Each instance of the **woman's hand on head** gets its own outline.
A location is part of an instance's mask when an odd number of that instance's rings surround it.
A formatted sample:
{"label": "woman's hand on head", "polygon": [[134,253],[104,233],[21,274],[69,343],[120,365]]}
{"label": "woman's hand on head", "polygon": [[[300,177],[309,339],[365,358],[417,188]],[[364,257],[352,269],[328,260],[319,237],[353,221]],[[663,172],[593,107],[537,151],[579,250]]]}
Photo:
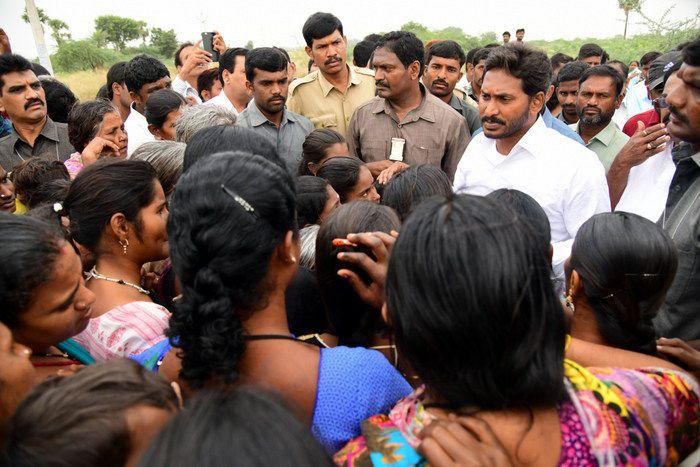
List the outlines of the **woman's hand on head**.
{"label": "woman's hand on head", "polygon": [[97,136],[91,140],[89,144],[84,148],[81,154],[83,165],[86,167],[97,161],[103,153],[110,153],[118,158],[120,149],[117,144],[104,138]]}
{"label": "woman's hand on head", "polygon": [[370,278],[372,283],[366,284],[357,273],[349,269],[339,269],[337,274],[348,282],[363,301],[377,309],[381,308],[384,302],[384,289],[390,253],[399,233],[394,232],[390,235],[383,232],[373,232],[369,233],[349,234],[346,239],[355,244],[365,246],[372,252],[373,258],[362,252],[344,252],[338,253],[338,260],[360,267]]}
{"label": "woman's hand on head", "polygon": [[418,449],[432,467],[495,466],[502,467],[512,466],[505,449],[486,422],[476,417],[458,417],[451,413],[448,419],[440,419],[431,423],[418,436],[423,440]]}

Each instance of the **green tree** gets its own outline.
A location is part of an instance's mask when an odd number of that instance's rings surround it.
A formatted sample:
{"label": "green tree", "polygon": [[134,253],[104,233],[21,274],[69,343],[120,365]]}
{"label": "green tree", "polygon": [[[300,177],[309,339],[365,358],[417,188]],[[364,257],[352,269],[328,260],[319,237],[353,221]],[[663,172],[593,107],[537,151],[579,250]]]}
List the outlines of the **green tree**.
{"label": "green tree", "polygon": [[641,5],[641,0],[618,0],[618,5],[620,9],[622,9],[625,15],[625,21],[624,26],[623,39],[626,39],[629,15],[633,11],[638,11]]}
{"label": "green tree", "polygon": [[[49,26],[51,29],[51,35],[57,44],[60,44],[65,41],[71,39],[71,35],[67,24],[63,21],[59,19],[49,17],[42,8],[37,8],[37,11],[40,23]],[[29,23],[28,13],[26,7],[21,18],[27,23]]]}
{"label": "green tree", "polygon": [[151,41],[150,43],[153,48],[157,50],[160,55],[164,57],[168,57],[172,56],[178,47],[177,37],[175,31],[172,29],[165,30],[160,28],[155,27],[150,30]]}
{"label": "green tree", "polygon": [[254,45],[252,40],[248,40],[245,45],[245,48],[249,50],[252,50],[254,47]]}
{"label": "green tree", "polygon": [[146,26],[145,22],[114,15],[104,15],[95,18],[95,30],[102,32],[107,43],[111,44],[118,50],[123,50],[128,42],[142,37],[142,32]]}
{"label": "green tree", "polygon": [[411,32],[413,33],[422,40],[426,40],[425,37],[429,32],[427,27],[419,23],[411,21],[401,26],[400,31]]}

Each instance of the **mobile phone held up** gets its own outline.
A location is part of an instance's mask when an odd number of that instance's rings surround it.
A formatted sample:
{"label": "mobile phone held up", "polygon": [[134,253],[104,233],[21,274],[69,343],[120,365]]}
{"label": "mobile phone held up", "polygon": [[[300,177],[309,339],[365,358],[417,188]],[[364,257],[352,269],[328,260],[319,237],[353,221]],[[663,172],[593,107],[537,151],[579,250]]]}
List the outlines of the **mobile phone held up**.
{"label": "mobile phone held up", "polygon": [[213,49],[213,41],[215,32],[201,32],[202,42],[202,49],[211,54],[211,58],[214,63],[219,61],[219,52]]}

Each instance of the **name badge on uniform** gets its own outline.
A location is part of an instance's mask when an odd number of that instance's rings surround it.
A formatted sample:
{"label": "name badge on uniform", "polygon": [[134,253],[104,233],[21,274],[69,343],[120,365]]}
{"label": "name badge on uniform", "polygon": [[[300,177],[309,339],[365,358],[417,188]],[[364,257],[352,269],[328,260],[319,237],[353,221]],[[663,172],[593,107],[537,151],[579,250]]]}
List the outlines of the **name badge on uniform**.
{"label": "name badge on uniform", "polygon": [[403,161],[403,154],[405,143],[405,139],[401,138],[391,138],[391,151],[389,156],[389,160],[396,161]]}

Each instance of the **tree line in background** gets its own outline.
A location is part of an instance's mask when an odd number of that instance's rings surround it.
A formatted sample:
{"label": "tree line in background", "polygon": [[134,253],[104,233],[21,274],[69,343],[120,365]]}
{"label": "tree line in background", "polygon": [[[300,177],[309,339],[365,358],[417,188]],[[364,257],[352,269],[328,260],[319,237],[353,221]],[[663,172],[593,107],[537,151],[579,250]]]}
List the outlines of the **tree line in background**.
{"label": "tree line in background", "polygon": [[[57,44],[57,52],[50,57],[57,72],[70,72],[108,67],[121,60],[127,60],[139,53],[147,53],[169,62],[178,46],[178,39],[174,29],[148,28],[146,22],[114,15],[104,15],[95,19],[95,30],[90,38],[73,41],[67,24],[62,20],[49,17],[40,7],[38,11],[40,22],[51,29],[51,36]],[[529,41],[543,48],[549,55],[561,52],[575,57],[581,44],[595,42],[605,49],[611,57],[626,62],[639,59],[644,53],[654,50],[663,52],[672,49],[678,44],[695,38],[700,32],[700,10],[694,17],[674,22],[668,19],[673,5],[659,18],[650,18],[641,10],[642,2],[638,0],[618,0],[618,5],[625,14],[624,35],[605,39],[587,38],[568,40],[560,39],[552,41]],[[454,40],[466,50],[500,41],[500,34],[489,32],[476,36],[471,36],[458,27],[449,27],[441,29],[431,29],[417,22],[410,22],[402,25],[401,30],[413,32],[424,42],[433,39]],[[628,17],[632,12],[637,13],[649,33],[626,39]],[[26,9],[22,19],[28,23]],[[129,45],[140,39],[141,43],[135,46]],[[349,56],[352,49],[353,41],[349,48]],[[245,45],[252,47],[252,41]]]}
{"label": "tree line in background", "polygon": [[[178,40],[174,29],[148,28],[146,22],[113,15],[104,15],[96,18],[94,32],[90,38],[79,40],[73,40],[66,23],[59,19],[49,17],[42,9],[37,8],[40,22],[51,29],[51,36],[57,44],[57,52],[51,55],[52,63],[57,72],[69,72],[109,67],[116,62],[129,59],[138,53],[146,53],[162,59],[170,59],[178,46]],[[141,44],[134,46],[127,45],[141,38]],[[29,22],[25,8],[22,20]]]}

